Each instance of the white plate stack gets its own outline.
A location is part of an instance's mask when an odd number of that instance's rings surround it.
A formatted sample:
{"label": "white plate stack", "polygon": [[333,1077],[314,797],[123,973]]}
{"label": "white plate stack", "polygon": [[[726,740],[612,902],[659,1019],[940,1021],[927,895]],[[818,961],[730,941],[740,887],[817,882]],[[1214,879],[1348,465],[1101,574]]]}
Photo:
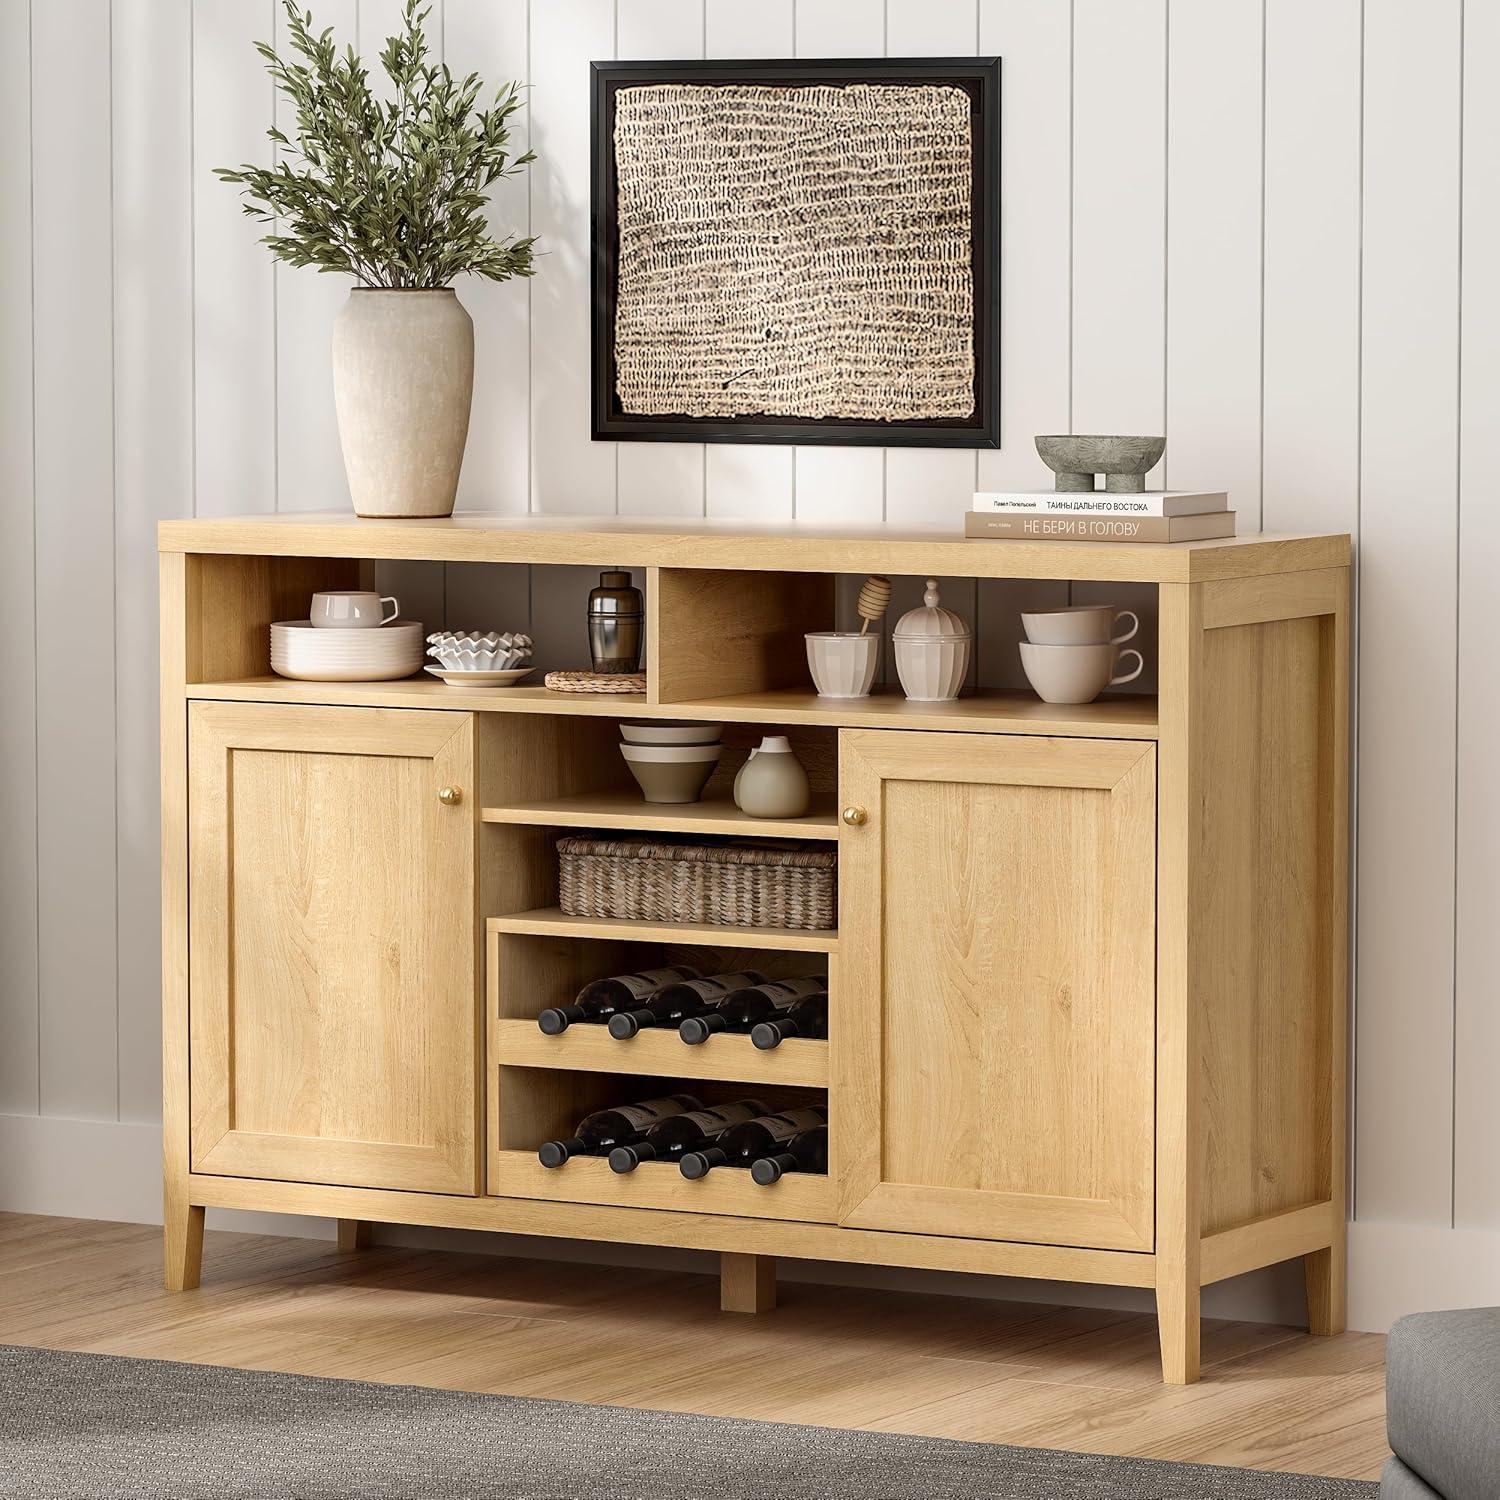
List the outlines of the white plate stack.
{"label": "white plate stack", "polygon": [[392,680],[411,676],[423,663],[422,623],[398,619],[378,628],[316,628],[310,620],[277,622],[270,626],[270,655],[273,672],[297,680],[354,682]]}

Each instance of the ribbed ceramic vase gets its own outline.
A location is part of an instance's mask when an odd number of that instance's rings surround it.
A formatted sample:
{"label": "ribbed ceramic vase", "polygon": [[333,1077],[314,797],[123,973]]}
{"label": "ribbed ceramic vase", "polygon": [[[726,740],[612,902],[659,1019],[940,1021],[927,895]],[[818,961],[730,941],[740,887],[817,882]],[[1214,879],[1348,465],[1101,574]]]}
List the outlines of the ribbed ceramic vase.
{"label": "ribbed ceramic vase", "polygon": [[335,320],[332,343],[334,389],[340,437],[354,509],[360,517],[447,517],[453,509],[469,423],[473,382],[473,323],[451,288],[420,290],[355,288]]}

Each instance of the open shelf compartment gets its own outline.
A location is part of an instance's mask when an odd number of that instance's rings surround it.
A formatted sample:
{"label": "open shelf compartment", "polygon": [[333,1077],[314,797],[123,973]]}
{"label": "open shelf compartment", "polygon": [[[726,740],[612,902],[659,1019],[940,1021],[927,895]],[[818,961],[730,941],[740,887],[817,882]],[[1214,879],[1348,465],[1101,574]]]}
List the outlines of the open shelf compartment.
{"label": "open shelf compartment", "polygon": [[499,1102],[486,1183],[490,1195],[742,1217],[832,1223],[836,1217],[836,1184],[831,1176],[791,1173],[773,1185],[760,1187],[744,1169],[718,1168],[696,1182],[683,1177],[676,1163],[645,1163],[627,1175],[614,1173],[604,1158],[577,1158],[554,1170],[541,1166],[536,1152],[543,1141],[568,1135],[580,1117],[608,1105],[687,1092],[709,1105],[747,1097],[761,1098],[772,1110],[828,1101],[826,1092],[801,1088],[752,1088],[736,1083],[503,1067],[493,1076]]}

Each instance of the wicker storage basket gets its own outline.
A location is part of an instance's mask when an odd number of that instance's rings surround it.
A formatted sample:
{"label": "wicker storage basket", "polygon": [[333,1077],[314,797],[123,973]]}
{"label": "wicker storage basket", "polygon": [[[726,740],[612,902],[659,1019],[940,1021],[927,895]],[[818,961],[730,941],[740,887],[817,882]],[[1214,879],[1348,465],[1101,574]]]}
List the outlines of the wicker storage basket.
{"label": "wicker storage basket", "polygon": [[820,930],[836,927],[836,851],[787,841],[701,843],[655,840],[566,837],[558,841],[561,910],[575,916]]}

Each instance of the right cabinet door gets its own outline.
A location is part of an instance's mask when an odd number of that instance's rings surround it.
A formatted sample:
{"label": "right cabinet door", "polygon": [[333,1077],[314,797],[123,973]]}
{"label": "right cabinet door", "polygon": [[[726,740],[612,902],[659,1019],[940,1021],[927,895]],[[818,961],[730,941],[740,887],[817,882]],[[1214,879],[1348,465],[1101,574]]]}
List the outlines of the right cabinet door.
{"label": "right cabinet door", "polygon": [[1155,746],[1146,742],[892,731],[843,731],[840,737],[840,958],[834,1044],[834,1130],[842,1223],[854,1227],[1136,1251],[1154,1248]]}

